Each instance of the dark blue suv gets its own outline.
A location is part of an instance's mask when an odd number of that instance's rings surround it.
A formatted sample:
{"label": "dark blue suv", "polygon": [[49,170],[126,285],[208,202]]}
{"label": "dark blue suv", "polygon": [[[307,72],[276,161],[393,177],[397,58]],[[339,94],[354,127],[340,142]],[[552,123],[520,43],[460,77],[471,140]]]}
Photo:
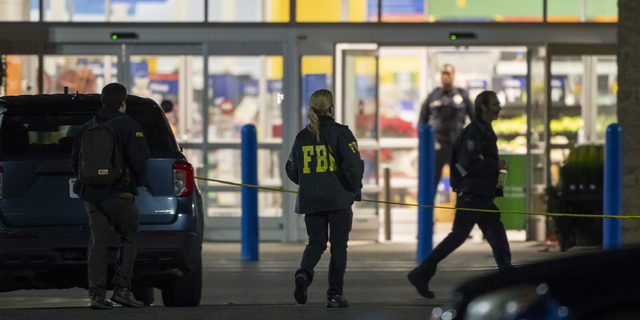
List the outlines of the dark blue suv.
{"label": "dark blue suv", "polygon": [[[61,94],[54,95],[10,96],[0,97],[0,292],[24,289],[37,289],[87,287],[87,249],[89,241],[88,216],[83,202],[73,192],[73,183],[76,178],[71,168],[70,156],[75,136],[83,124],[94,117],[101,107],[100,95]],[[200,302],[202,287],[202,273],[203,207],[200,193],[194,181],[193,167],[186,160],[177,144],[161,108],[152,100],[129,95],[126,113],[143,127],[150,151],[147,185],[139,189],[140,195],[135,199],[140,213],[140,233],[133,288],[135,296],[149,306],[153,301],[155,287],[161,289],[164,305],[169,306],[197,306]],[[113,231],[109,249],[110,263],[114,266],[119,239]]]}

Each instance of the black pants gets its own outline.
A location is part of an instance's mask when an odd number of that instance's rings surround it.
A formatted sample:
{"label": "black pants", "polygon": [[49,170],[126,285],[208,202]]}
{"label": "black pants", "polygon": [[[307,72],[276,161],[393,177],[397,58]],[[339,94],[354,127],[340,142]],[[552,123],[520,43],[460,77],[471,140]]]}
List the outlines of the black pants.
{"label": "black pants", "polygon": [[139,213],[133,198],[124,198],[118,197],[98,202],[85,202],[88,213],[91,233],[88,256],[89,296],[104,297],[106,294],[106,285],[108,257],[108,250],[110,229],[112,225],[118,235],[120,242],[116,264],[116,274],[111,283],[116,287],[130,288],[133,275],[133,269],[137,253],[136,243],[139,232]]}
{"label": "black pants", "polygon": [[310,214],[305,214],[305,222],[307,231],[309,238],[309,242],[304,251],[300,267],[296,272],[296,275],[303,272],[307,275],[308,284],[312,283],[314,276],[314,269],[327,247],[327,241],[331,241],[331,257],[329,267],[329,288],[327,292],[328,295],[343,295],[343,281],[346,268],[347,256],[347,244],[352,225],[353,214],[351,208],[339,211],[333,211]]}
{"label": "black pants", "polygon": [[436,161],[435,174],[435,180],[434,197],[437,192],[438,185],[442,176],[442,171],[443,167],[446,163],[450,164],[452,156],[453,150],[453,145],[449,143],[440,143],[440,149],[436,150],[435,163]]}
{"label": "black pants", "polygon": [[475,194],[459,194],[457,200],[456,208],[459,208],[456,212],[452,231],[431,253],[414,271],[425,281],[429,281],[436,271],[437,264],[465,242],[475,224],[477,223],[491,247],[497,264],[500,270],[511,268],[511,255],[505,229],[501,221],[499,212],[486,212],[470,211],[464,210],[464,208],[475,209],[498,210],[494,203],[492,198]]}

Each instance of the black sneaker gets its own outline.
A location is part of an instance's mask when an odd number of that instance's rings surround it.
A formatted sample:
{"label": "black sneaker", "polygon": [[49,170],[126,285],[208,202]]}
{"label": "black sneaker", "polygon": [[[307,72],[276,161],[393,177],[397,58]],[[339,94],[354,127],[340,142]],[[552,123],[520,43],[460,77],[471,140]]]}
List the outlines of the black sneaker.
{"label": "black sneaker", "polygon": [[295,282],[296,288],[294,292],[294,297],[297,303],[300,304],[305,304],[307,300],[307,289],[308,285],[307,276],[302,272],[295,276]]}
{"label": "black sneaker", "polygon": [[109,310],[113,309],[113,304],[104,297],[100,297],[94,296],[96,297],[91,297],[90,304],[90,308],[96,310]]}
{"label": "black sneaker", "polygon": [[136,300],[132,292],[127,288],[117,288],[113,293],[111,300],[124,306],[129,307],[136,308],[140,308],[144,307],[144,303],[140,301]]}
{"label": "black sneaker", "polygon": [[429,291],[428,282],[429,281],[424,281],[421,279],[412,271],[407,276],[407,277],[410,282],[416,289],[418,293],[422,296],[426,298],[431,299],[435,297],[435,294],[431,291]]}
{"label": "black sneaker", "polygon": [[329,295],[328,294],[326,307],[331,308],[345,308],[349,306],[349,302],[341,296],[339,295]]}

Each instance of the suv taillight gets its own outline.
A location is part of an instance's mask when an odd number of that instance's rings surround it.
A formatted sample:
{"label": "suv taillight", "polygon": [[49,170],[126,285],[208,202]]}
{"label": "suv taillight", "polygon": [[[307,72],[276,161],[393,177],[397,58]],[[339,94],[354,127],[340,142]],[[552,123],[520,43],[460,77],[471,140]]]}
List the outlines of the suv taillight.
{"label": "suv taillight", "polygon": [[191,194],[194,188],[194,173],[193,168],[191,164],[185,161],[175,162],[173,166],[174,188],[174,194],[179,197],[187,196]]}

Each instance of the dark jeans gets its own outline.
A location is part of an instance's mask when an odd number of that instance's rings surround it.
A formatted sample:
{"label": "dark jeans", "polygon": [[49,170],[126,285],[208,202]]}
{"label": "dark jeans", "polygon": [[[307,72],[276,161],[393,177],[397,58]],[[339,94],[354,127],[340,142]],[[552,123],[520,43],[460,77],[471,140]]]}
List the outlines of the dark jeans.
{"label": "dark jeans", "polygon": [[120,240],[116,265],[116,274],[111,283],[116,287],[125,288],[131,288],[131,280],[133,276],[133,269],[137,253],[136,241],[139,233],[139,213],[133,198],[126,198],[117,197],[98,202],[86,202],[91,234],[88,253],[89,296],[104,297],[106,294],[106,285],[110,228],[113,226]]}
{"label": "dark jeans", "polygon": [[435,159],[436,163],[435,172],[435,181],[434,196],[437,192],[437,188],[439,183],[442,176],[442,171],[443,167],[446,163],[450,164],[452,156],[453,150],[453,145],[449,143],[440,143],[440,149],[436,150],[436,154]]}
{"label": "dark jeans", "polygon": [[458,194],[456,208],[459,208],[456,212],[452,231],[431,253],[414,271],[423,279],[428,282],[435,273],[437,264],[466,241],[474,225],[477,223],[491,247],[497,264],[500,270],[511,268],[511,255],[505,229],[501,221],[499,212],[480,212],[463,210],[463,208],[475,209],[498,210],[493,201],[493,198],[474,194],[465,194]]}
{"label": "dark jeans", "polygon": [[331,241],[331,257],[329,267],[329,288],[327,292],[328,295],[343,295],[343,281],[346,268],[347,256],[347,244],[352,225],[353,214],[351,208],[342,210],[323,212],[305,215],[305,222],[307,231],[309,238],[309,242],[304,251],[300,267],[296,272],[296,275],[304,271],[307,276],[309,286],[312,282],[314,277],[314,269],[327,247],[327,241]]}

